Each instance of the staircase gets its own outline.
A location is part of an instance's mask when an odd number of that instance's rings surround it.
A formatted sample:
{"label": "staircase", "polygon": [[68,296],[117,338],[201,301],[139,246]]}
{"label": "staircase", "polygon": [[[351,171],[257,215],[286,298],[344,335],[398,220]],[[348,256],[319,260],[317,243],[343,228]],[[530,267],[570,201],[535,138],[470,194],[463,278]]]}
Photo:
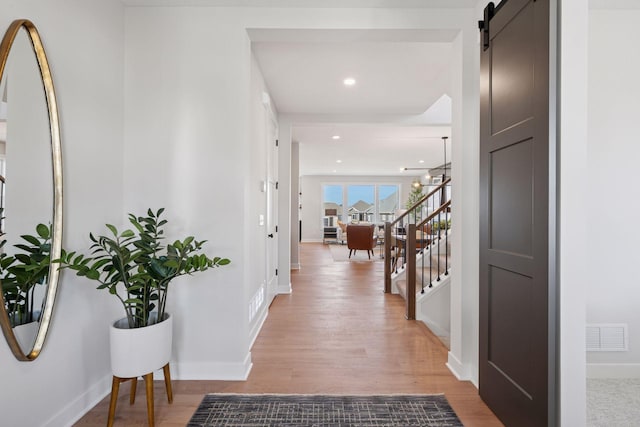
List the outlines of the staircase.
{"label": "staircase", "polygon": [[436,335],[447,335],[449,328],[450,266],[451,204],[448,179],[421,199],[404,213],[393,221],[385,223],[385,246],[384,250],[385,292],[398,293],[406,299],[406,316],[408,320],[418,319],[427,324]]}

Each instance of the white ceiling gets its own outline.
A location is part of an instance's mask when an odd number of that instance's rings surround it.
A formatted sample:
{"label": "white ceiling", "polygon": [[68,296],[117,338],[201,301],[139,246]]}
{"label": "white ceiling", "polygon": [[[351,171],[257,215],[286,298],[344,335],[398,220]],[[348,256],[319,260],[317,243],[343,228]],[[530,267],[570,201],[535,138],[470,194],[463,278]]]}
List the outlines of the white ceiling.
{"label": "white ceiling", "polygon": [[[440,166],[444,163],[444,147],[443,136],[450,136],[450,126],[434,126],[430,127],[418,126],[335,124],[316,125],[297,125],[293,130],[293,139],[300,142],[300,175],[362,175],[389,176],[400,175],[417,176],[426,174],[428,168]],[[446,142],[447,154],[447,163],[451,158],[451,139]],[[403,167],[425,169],[400,172]],[[339,141],[331,138],[335,135],[340,135]]]}
{"label": "white ceiling", "polygon": [[[450,88],[450,67],[451,43],[367,42],[328,43],[312,42],[300,42],[278,43],[259,42],[253,44],[253,50],[279,113],[314,114],[391,114],[414,115],[423,113]],[[342,81],[348,77],[356,78],[356,85],[347,88]]]}
{"label": "white ceiling", "polygon": [[[301,118],[293,121],[292,140],[300,143],[300,175],[421,175],[419,171],[400,173],[400,167],[436,167],[444,162],[441,136],[450,136],[451,100],[446,95],[451,88],[450,69],[454,33],[446,31],[279,30],[249,30],[254,54],[267,84],[272,101],[279,113]],[[355,86],[347,87],[342,83],[348,76],[356,79]],[[332,139],[333,134],[342,137],[337,142]]]}
{"label": "white ceiling", "polygon": [[[446,94],[450,93],[452,44],[455,33],[450,31],[404,30],[277,30],[251,29],[249,33],[254,54],[267,84],[272,101],[279,113],[301,118],[297,124],[294,118],[292,139],[300,144],[300,175],[401,175],[400,167],[435,167],[443,163],[442,136],[450,136],[451,101]],[[356,79],[355,86],[347,87],[342,83],[348,76]],[[416,176],[426,172],[413,171],[401,173]],[[330,138],[337,133],[342,137],[336,142]]]}

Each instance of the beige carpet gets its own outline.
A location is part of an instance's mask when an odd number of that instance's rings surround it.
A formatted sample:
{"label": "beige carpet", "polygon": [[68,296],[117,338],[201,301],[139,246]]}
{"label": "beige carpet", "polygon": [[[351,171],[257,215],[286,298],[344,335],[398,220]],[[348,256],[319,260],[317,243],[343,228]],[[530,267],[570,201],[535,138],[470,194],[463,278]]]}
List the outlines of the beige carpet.
{"label": "beige carpet", "polygon": [[328,244],[333,260],[337,262],[354,261],[359,261],[373,262],[382,261],[380,254],[380,247],[376,247],[372,256],[371,254],[371,259],[368,258],[366,250],[359,250],[349,258],[349,250],[346,244],[345,245],[337,244]]}

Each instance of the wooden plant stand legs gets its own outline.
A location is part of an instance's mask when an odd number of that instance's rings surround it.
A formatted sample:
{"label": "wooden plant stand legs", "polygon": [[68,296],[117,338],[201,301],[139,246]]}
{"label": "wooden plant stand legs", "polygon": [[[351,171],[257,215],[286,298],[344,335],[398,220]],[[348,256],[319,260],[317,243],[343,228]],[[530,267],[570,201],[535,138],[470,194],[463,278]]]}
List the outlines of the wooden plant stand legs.
{"label": "wooden plant stand legs", "polygon": [[163,368],[164,377],[165,381],[165,386],[168,399],[168,403],[169,401],[170,405],[173,401],[173,397],[171,381],[169,362]]}
{"label": "wooden plant stand legs", "polygon": [[[116,405],[120,383],[131,380],[132,381],[129,401],[131,405],[135,403],[135,399],[137,387],[137,377],[133,378],[121,378],[113,375],[110,403],[107,426],[112,427],[114,422]],[[154,404],[153,381],[153,371],[143,376],[145,383],[147,403],[148,423],[150,427],[154,427]],[[173,401],[173,396],[171,382],[169,363],[167,363],[163,368],[165,385],[168,401],[171,405]]]}

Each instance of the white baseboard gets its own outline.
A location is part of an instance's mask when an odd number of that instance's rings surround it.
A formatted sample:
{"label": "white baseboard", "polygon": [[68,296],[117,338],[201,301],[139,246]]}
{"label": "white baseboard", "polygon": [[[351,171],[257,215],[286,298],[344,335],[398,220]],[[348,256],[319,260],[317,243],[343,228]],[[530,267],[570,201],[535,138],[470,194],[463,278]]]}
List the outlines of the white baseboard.
{"label": "white baseboard", "polygon": [[288,285],[279,285],[278,288],[278,294],[291,294],[292,292],[292,287],[290,282]]}
{"label": "white baseboard", "polygon": [[292,263],[290,267],[293,270],[300,270],[301,266],[301,264],[299,263]]}
{"label": "white baseboard", "polygon": [[[46,427],[71,426],[102,400],[110,393],[112,381],[112,376],[109,374],[89,388],[88,390],[72,401],[46,422],[42,426]],[[51,392],[56,392],[52,390]]]}
{"label": "white baseboard", "polygon": [[[214,380],[237,381],[246,381],[252,367],[251,357],[251,353],[249,352],[242,363],[208,362],[182,362],[178,363],[174,362],[171,363],[171,373],[172,379],[181,380]],[[156,379],[163,378],[159,374]]]}
{"label": "white baseboard", "polygon": [[457,379],[461,381],[470,381],[477,389],[478,384],[474,381],[468,367],[461,362],[449,351],[448,354],[448,360],[446,364],[448,368]]}
{"label": "white baseboard", "polygon": [[635,364],[631,363],[627,364],[614,364],[592,363],[587,363],[586,370],[587,378],[640,378],[640,364]]}
{"label": "white baseboard", "polygon": [[450,337],[450,331],[445,328],[435,321],[426,317],[419,316],[418,320],[423,322],[431,331],[435,335],[439,337]]}
{"label": "white baseboard", "polygon": [[448,359],[446,365],[455,377],[459,380],[464,380],[464,366],[449,350],[448,355]]}
{"label": "white baseboard", "polygon": [[303,238],[301,241],[301,243],[323,243],[324,240],[322,239],[307,239]]}

